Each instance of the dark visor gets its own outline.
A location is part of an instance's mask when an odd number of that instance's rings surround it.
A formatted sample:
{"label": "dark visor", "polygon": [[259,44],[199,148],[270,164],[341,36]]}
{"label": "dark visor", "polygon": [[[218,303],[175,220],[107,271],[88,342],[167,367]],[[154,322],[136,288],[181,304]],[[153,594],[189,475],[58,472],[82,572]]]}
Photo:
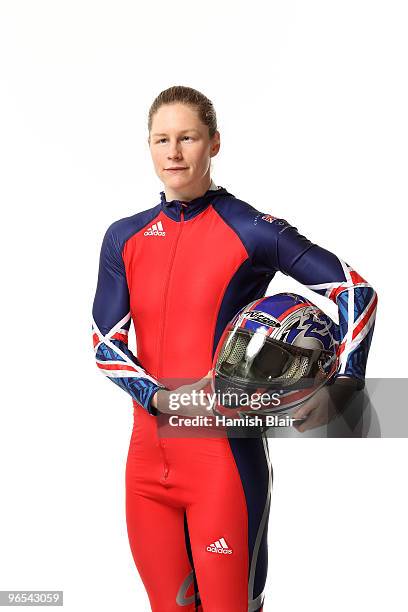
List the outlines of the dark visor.
{"label": "dark visor", "polygon": [[323,361],[330,359],[330,355],[323,350],[312,350],[290,345],[268,337],[258,338],[253,341],[254,346],[248,347],[255,334],[244,329],[236,329],[228,335],[217,359],[216,369],[218,373],[232,380],[261,385],[273,385],[284,386],[291,385],[304,378],[314,378]]}

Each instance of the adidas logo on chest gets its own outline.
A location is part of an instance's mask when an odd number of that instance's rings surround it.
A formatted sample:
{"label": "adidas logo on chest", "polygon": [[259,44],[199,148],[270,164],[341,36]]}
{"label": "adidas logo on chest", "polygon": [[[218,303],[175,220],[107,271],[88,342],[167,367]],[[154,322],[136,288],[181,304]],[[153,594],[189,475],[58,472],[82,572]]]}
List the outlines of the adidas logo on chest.
{"label": "adidas logo on chest", "polygon": [[158,221],[157,224],[154,224],[150,227],[144,232],[144,236],[165,236],[166,234],[161,221]]}

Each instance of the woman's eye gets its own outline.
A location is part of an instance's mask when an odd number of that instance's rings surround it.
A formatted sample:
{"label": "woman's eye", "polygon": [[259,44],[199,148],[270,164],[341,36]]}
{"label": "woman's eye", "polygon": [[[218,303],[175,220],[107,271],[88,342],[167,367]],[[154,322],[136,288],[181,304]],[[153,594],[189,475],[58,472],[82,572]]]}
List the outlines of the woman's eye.
{"label": "woman's eye", "polygon": [[167,139],[165,138],[160,138],[158,141],[158,143],[163,143],[167,141]]}
{"label": "woman's eye", "polygon": [[192,140],[192,137],[190,136],[185,136],[184,135],[183,140]]}

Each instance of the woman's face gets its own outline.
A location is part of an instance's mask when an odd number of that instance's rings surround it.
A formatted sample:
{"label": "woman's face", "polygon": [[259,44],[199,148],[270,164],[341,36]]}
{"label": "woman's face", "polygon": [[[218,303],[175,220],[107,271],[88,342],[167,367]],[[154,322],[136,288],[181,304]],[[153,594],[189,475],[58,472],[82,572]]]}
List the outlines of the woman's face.
{"label": "woman's face", "polygon": [[171,194],[185,194],[193,191],[209,180],[210,158],[217,154],[220,146],[219,131],[210,140],[208,127],[202,123],[196,110],[189,105],[178,103],[161,105],[153,116],[149,141],[152,158],[156,173]]}

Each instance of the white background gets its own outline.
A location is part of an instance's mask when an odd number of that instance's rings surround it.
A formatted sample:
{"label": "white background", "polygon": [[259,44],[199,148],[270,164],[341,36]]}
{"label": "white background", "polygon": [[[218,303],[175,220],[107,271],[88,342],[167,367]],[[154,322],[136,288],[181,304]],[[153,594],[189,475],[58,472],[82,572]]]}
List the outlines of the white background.
{"label": "white background", "polygon": [[[111,221],[156,205],[161,187],[153,171],[147,145],[147,111],[156,94],[172,84],[185,84],[203,91],[216,105],[223,148],[213,164],[213,180],[261,210],[286,218],[311,240],[331,250],[356,268],[379,292],[379,308],[367,376],[405,376],[406,240],[408,109],[407,74],[407,7],[403,1],[321,0],[274,2],[157,2],[152,4],[120,1],[2,0],[0,4],[0,166],[1,178],[2,330],[0,589],[64,589],[66,610],[149,611],[148,600],[131,558],[124,516],[124,468],[132,421],[131,400],[96,372],[90,338],[90,316],[102,235]],[[310,440],[277,440],[270,443],[275,479],[270,524],[270,561],[265,612],[406,609],[406,440]],[[290,287],[277,277],[273,290]]]}

